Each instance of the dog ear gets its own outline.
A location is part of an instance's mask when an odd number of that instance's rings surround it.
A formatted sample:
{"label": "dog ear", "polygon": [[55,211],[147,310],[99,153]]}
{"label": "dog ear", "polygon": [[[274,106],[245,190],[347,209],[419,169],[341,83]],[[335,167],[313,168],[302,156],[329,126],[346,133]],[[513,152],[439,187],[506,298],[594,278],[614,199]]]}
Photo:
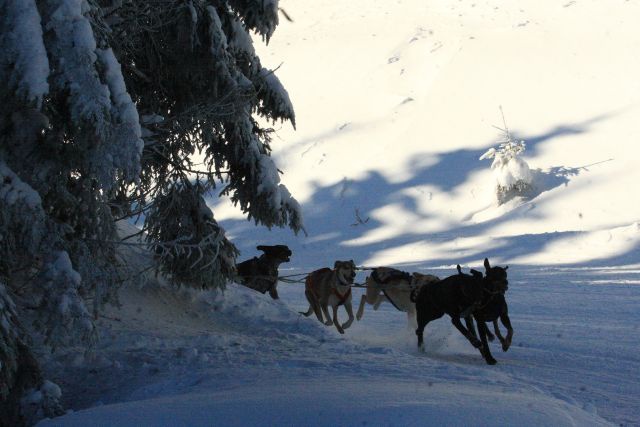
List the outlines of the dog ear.
{"label": "dog ear", "polygon": [[337,269],[341,262],[342,261],[335,261],[334,264],[334,269]]}
{"label": "dog ear", "polygon": [[491,268],[488,258],[485,258],[484,262],[484,266],[487,271],[489,271]]}
{"label": "dog ear", "polygon": [[504,270],[508,270],[509,266],[508,268],[508,265],[504,267]]}
{"label": "dog ear", "polygon": [[256,248],[257,250],[266,251],[270,248],[269,247],[264,245],[258,245]]}

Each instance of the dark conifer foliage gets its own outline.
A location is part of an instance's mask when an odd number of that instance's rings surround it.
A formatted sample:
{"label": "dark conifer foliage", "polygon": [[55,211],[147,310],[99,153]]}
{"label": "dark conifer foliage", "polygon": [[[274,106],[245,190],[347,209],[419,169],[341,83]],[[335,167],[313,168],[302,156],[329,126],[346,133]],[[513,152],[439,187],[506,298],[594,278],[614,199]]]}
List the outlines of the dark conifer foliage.
{"label": "dark conifer foliage", "polygon": [[[223,287],[233,274],[237,251],[204,202],[217,185],[256,224],[303,230],[300,206],[280,181],[280,174],[270,155],[272,130],[265,122],[287,121],[296,126],[290,98],[273,71],[263,67],[253,48],[251,32],[267,43],[278,23],[277,0],[0,0],[0,282],[2,286],[1,315],[8,319],[3,334],[1,383],[11,385],[22,353],[18,346],[34,345],[51,350],[77,344],[90,344],[97,338],[93,322],[103,304],[114,301],[116,286],[126,280],[118,250],[117,221],[144,214],[145,243],[155,253],[159,268],[173,283],[201,288]],[[31,414],[41,414],[55,407],[57,392],[37,374],[30,387],[48,398]],[[10,330],[20,323],[21,332]]]}

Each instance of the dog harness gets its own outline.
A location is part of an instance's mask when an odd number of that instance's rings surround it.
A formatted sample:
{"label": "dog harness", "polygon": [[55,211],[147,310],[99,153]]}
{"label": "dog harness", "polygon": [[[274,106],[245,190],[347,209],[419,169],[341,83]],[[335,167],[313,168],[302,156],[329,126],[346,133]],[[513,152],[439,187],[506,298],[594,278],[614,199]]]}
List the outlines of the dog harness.
{"label": "dog harness", "polygon": [[340,294],[336,287],[332,288],[332,292],[339,298],[339,301],[338,306],[343,305],[349,297],[351,294],[351,288],[349,287],[347,291],[343,294]]}
{"label": "dog harness", "polygon": [[382,289],[383,294],[384,294],[387,299],[397,310],[402,311],[404,311],[403,310],[399,308],[393,300],[387,293],[385,289]]}

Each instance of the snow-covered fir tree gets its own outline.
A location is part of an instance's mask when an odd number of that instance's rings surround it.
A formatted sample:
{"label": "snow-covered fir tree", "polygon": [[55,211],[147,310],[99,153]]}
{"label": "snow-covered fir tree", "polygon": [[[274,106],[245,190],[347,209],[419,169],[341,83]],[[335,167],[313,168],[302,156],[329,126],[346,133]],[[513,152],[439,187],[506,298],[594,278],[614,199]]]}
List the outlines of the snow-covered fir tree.
{"label": "snow-covered fir tree", "polygon": [[522,140],[515,140],[507,127],[503,115],[504,128],[500,129],[503,134],[503,139],[499,144],[497,148],[489,148],[478,160],[493,159],[491,167],[496,187],[496,195],[499,203],[503,203],[517,195],[524,195],[527,191],[531,189],[533,178],[530,168],[527,162],[519,156],[526,150],[526,143]]}
{"label": "snow-covered fir tree", "polygon": [[[295,115],[287,93],[273,71],[263,67],[253,48],[252,31],[268,43],[278,23],[278,0],[0,0],[0,277],[2,296],[0,317],[14,320],[3,322],[0,379],[2,397],[22,393],[20,408],[6,408],[23,423],[32,423],[40,416],[55,412],[60,389],[42,377],[35,362],[40,352],[93,342],[97,335],[93,322],[103,304],[114,300],[117,284],[123,282],[116,221],[144,213],[148,244],[157,256],[160,270],[175,282],[202,288],[223,286],[232,275],[237,251],[206,206],[205,197],[217,184],[257,224],[303,230],[300,206],[281,182],[279,172],[270,155],[272,129],[259,125],[258,117],[295,124]],[[35,354],[32,381],[18,386],[15,377],[23,351]],[[192,159],[196,153],[203,161],[197,164]]]}

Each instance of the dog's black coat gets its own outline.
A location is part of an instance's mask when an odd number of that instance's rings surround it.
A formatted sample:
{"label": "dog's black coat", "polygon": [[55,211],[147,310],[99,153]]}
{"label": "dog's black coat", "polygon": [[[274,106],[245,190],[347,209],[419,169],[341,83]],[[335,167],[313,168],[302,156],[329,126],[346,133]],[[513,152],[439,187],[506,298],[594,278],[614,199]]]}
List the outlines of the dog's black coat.
{"label": "dog's black coat", "polygon": [[[503,351],[507,351],[510,345],[513,330],[508,313],[508,306],[503,292],[499,293],[485,293],[481,301],[477,307],[473,310],[472,315],[465,317],[465,323],[467,328],[473,335],[477,337],[475,329],[473,325],[473,319],[475,319],[482,336],[482,328],[488,339],[493,342],[494,337],[486,325],[487,322],[494,322],[500,319],[503,325],[508,329],[507,340],[502,337],[497,328],[497,324],[494,324],[499,338],[501,342]],[[471,269],[471,273],[476,276],[483,274]],[[459,265],[458,270],[459,274],[463,274]],[[488,346],[487,347],[488,356],[491,357]]]}
{"label": "dog's black coat", "polygon": [[472,275],[460,274],[448,277],[436,283],[431,283],[421,287],[411,298],[416,305],[418,327],[416,331],[419,347],[423,347],[423,330],[430,321],[440,318],[445,314],[449,315],[452,323],[475,347],[480,349],[482,355],[489,364],[497,363],[488,351],[484,329],[480,331],[482,342],[463,326],[460,319],[468,316],[481,304],[485,294],[495,294],[505,290],[508,283],[506,277],[506,268],[496,267],[490,267],[489,260],[485,259],[485,267],[487,271],[487,276],[483,278],[481,273],[476,272]]}
{"label": "dog's black coat", "polygon": [[290,261],[291,251],[286,245],[275,245],[271,246],[261,245],[256,249],[263,251],[263,255],[242,262],[236,265],[240,283],[250,288],[263,293],[269,292],[270,295],[274,300],[279,298],[277,291],[278,275],[278,268],[281,263]]}

